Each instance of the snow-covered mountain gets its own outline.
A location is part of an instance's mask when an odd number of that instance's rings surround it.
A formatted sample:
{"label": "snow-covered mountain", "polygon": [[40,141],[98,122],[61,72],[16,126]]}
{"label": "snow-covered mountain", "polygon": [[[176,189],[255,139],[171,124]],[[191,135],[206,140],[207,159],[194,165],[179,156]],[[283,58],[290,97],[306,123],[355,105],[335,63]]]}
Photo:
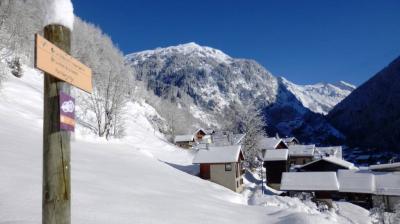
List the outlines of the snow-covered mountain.
{"label": "snow-covered mountain", "polygon": [[[354,87],[343,82],[339,85],[321,84],[302,86],[294,84],[283,78],[277,78],[254,60],[232,58],[221,51],[213,48],[200,46],[194,43],[189,43],[176,46],[134,53],[126,56],[126,62],[135,72],[138,80],[144,81],[147,87],[160,97],[169,99],[183,108],[188,108],[189,112],[202,121],[211,125],[223,127],[226,121],[235,118],[238,114],[245,113],[252,107],[263,110],[271,131],[287,135],[296,134],[302,136],[304,141],[316,140],[314,136],[335,136],[335,138],[342,138],[341,134],[326,122],[323,117],[313,113],[325,114],[342,99],[347,96]],[[292,109],[293,113],[286,112],[288,107]],[[278,112],[283,113],[279,116],[273,115]],[[273,104],[273,113],[269,110]]]}
{"label": "snow-covered mountain", "polygon": [[348,83],[341,81],[336,84],[324,83],[319,83],[312,85],[298,85],[291,82],[283,77],[278,78],[282,83],[289,91],[295,95],[297,99],[301,102],[303,106],[309,109],[314,112],[326,115],[334,106],[340,102],[350,94],[356,87]]}

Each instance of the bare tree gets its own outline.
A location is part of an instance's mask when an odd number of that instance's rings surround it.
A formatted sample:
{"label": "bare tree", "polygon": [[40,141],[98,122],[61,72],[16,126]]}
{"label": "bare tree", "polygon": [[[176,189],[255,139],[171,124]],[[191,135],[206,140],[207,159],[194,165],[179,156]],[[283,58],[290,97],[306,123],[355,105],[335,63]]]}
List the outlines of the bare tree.
{"label": "bare tree", "polygon": [[265,135],[265,130],[266,124],[261,115],[259,111],[250,108],[248,111],[242,113],[235,116],[236,128],[239,131],[246,134],[242,145],[244,153],[245,159],[245,165],[249,168],[254,169],[260,166],[262,162],[259,156],[260,154],[260,149],[258,145],[259,139]]}
{"label": "bare tree", "polygon": [[73,36],[73,43],[74,55],[93,69],[93,93],[89,95],[87,94],[78,94],[79,101],[78,122],[82,125],[101,137],[109,138],[112,137],[122,137],[124,133],[125,113],[125,106],[129,99],[129,90],[132,86],[132,72],[128,67],[124,65],[124,59],[122,54],[113,44],[110,38],[101,32],[101,30],[94,26],[84,22],[76,18]]}

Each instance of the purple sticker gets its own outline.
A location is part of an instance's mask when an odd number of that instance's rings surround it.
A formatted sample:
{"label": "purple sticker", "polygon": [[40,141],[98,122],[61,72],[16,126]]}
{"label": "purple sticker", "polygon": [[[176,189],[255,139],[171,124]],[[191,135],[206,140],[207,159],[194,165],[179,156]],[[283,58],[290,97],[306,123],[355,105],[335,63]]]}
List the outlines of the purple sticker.
{"label": "purple sticker", "polygon": [[60,92],[59,98],[60,102],[60,128],[61,130],[70,131],[74,132],[75,122],[75,102],[74,98],[67,94],[63,92]]}

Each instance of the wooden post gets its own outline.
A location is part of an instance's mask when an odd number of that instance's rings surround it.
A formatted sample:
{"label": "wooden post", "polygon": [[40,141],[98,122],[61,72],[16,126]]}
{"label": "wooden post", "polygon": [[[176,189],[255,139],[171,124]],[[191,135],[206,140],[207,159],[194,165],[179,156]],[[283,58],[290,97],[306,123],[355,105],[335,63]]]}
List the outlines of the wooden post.
{"label": "wooden post", "polygon": [[[42,200],[42,224],[70,224],[71,216],[71,205],[70,164],[70,133],[65,131],[60,131],[60,119],[59,92],[62,91],[68,94],[70,93],[70,85],[46,73],[44,74],[44,112],[43,135],[43,177]],[[44,37],[51,42],[66,52],[70,54],[71,40],[71,31],[66,27],[59,25],[49,25],[44,28]]]}

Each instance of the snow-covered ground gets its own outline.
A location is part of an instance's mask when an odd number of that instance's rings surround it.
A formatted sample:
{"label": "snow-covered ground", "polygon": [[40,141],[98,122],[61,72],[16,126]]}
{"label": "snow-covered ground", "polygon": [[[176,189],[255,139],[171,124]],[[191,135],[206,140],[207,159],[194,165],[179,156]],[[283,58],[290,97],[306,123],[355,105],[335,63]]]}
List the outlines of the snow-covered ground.
{"label": "snow-covered ground", "polygon": [[[235,193],[223,187],[201,179],[188,173],[197,173],[197,167],[190,164],[193,156],[190,152],[179,149],[167,142],[160,133],[155,131],[145,117],[156,114],[155,110],[141,101],[129,104],[129,117],[127,137],[121,140],[107,141],[83,134],[79,130],[73,138],[71,153],[72,181],[72,223],[88,224],[93,223],[253,223],[278,223],[282,224],[303,223],[368,223],[366,210],[362,215],[353,212],[353,208],[348,206],[339,206],[339,213],[329,214],[322,214],[310,205],[306,205],[296,199],[274,196],[254,196],[259,193],[255,184],[250,180],[246,180],[253,197],[253,205],[248,205],[248,198],[244,195]],[[42,97],[43,81],[42,74],[25,67],[27,71],[21,79],[9,76],[0,93],[0,223],[40,223],[41,217],[42,153]]]}

